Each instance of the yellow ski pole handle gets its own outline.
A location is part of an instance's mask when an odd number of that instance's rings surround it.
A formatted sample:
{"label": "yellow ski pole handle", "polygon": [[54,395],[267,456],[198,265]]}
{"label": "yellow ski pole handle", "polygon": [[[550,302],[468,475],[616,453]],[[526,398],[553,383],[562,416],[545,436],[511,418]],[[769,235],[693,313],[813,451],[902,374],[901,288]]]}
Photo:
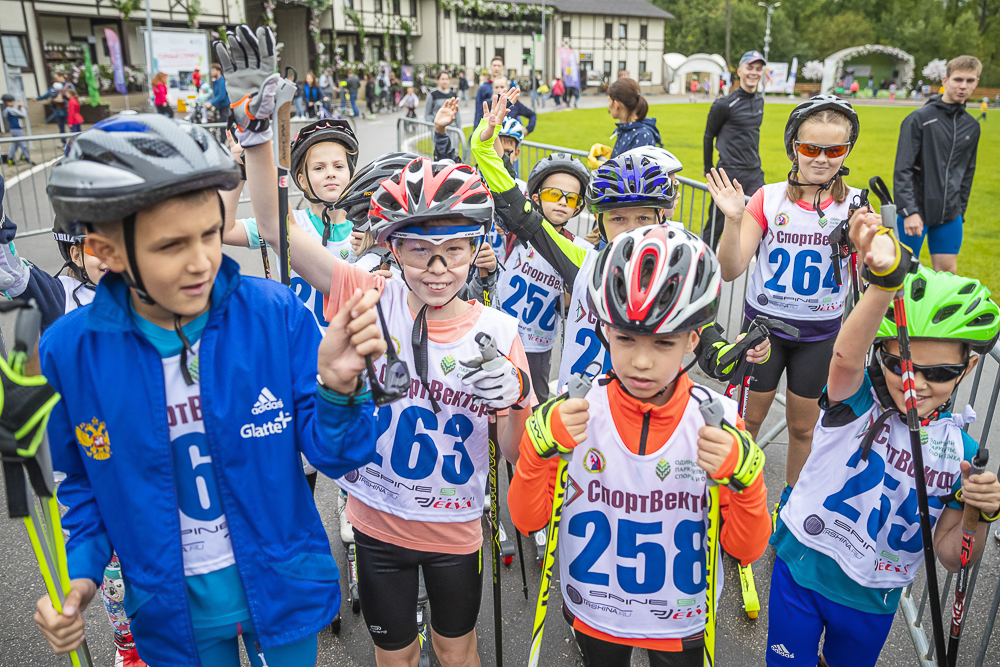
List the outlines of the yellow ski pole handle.
{"label": "yellow ski pole handle", "polygon": [[715,663],[716,626],[717,622],[717,565],[719,550],[720,515],[719,500],[719,485],[711,481],[708,488],[710,501],[709,516],[709,523],[706,535],[706,622],[704,634],[704,666],[709,667],[714,667]]}
{"label": "yellow ski pole handle", "polygon": [[552,573],[558,541],[558,534],[565,494],[568,472],[568,457],[561,456],[559,460],[551,514],[546,536],[547,540],[535,613],[529,659],[529,667],[537,667],[539,663],[540,651],[544,630],[549,594],[552,578]]}
{"label": "yellow ski pole handle", "polygon": [[[544,631],[553,566],[558,544],[558,535],[568,478],[568,464],[572,457],[572,452],[560,453],[551,514],[546,537],[546,549],[542,565],[542,572],[535,614],[529,657],[529,667],[537,667],[539,663],[541,645]],[[584,398],[592,385],[592,376],[587,375],[587,370],[597,362],[592,362],[583,373],[571,375],[567,388],[568,398]]]}

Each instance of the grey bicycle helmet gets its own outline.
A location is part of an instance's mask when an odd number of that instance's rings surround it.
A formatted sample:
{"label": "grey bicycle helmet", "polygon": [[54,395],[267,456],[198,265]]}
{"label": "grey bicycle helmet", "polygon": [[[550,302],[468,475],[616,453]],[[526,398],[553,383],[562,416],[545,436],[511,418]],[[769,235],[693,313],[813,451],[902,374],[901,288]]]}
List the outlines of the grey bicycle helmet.
{"label": "grey bicycle helmet", "polygon": [[119,220],[179,194],[213,187],[227,190],[235,188],[240,182],[240,171],[234,159],[205,129],[184,121],[171,119],[158,114],[140,114],[121,118],[115,117],[102,121],[77,136],[65,157],[53,167],[47,186],[47,192],[56,215],[86,223],[99,223]]}
{"label": "grey bicycle helmet", "polygon": [[577,178],[580,182],[580,193],[585,192],[590,180],[590,173],[580,160],[566,153],[559,152],[550,154],[541,159],[533,168],[528,178],[527,185],[529,195],[536,194],[546,179],[553,174],[564,173]]}
{"label": "grey bicycle helmet", "polygon": [[848,142],[852,148],[858,139],[860,126],[857,114],[851,105],[843,99],[834,95],[818,95],[796,106],[791,113],[786,124],[784,135],[784,141],[786,152],[790,156],[794,154],[794,144],[799,127],[811,115],[826,110],[831,110],[845,115],[851,123],[851,129]]}

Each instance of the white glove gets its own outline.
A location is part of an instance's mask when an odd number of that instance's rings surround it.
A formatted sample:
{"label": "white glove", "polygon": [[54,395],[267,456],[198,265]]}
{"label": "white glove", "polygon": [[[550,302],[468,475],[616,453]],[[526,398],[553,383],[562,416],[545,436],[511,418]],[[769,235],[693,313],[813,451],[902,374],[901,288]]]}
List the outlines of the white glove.
{"label": "white glove", "polygon": [[14,246],[13,242],[8,243],[0,243],[0,290],[5,291],[9,297],[14,298],[19,296],[26,290],[30,277],[30,269],[23,263]]}
{"label": "white glove", "polygon": [[528,374],[516,367],[507,356],[500,355],[486,362],[481,356],[460,361],[460,377],[464,385],[473,387],[472,393],[479,398],[491,408],[498,410],[511,407],[522,402],[530,392],[530,382]]}
{"label": "white glove", "polygon": [[235,100],[231,105],[233,120],[238,129],[237,137],[244,146],[253,146],[271,139],[272,134],[268,119],[274,107],[274,94],[279,76],[275,71],[277,61],[273,35],[265,25],[258,28],[256,35],[245,25],[240,25],[233,31],[227,32],[229,49],[218,40],[214,44],[226,81],[230,98]]}

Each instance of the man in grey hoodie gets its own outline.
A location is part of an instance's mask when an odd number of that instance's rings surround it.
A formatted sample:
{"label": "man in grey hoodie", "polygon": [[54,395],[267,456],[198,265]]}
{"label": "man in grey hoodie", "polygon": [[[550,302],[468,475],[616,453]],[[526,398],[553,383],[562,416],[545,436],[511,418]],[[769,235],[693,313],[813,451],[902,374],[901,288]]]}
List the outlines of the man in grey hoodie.
{"label": "man in grey hoodie", "polygon": [[[455,92],[451,90],[451,78],[449,72],[442,70],[439,74],[437,79],[438,87],[428,93],[426,100],[425,113],[425,120],[430,123],[433,123],[437,113],[444,104],[446,100],[457,96]],[[458,128],[462,127],[461,123],[460,112],[456,112],[452,125]]]}

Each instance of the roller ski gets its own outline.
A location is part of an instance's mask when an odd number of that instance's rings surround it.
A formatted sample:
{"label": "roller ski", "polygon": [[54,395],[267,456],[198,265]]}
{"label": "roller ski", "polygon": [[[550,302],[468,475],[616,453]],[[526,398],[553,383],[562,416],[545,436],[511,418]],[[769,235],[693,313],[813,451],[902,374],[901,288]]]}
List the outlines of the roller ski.
{"label": "roller ski", "polygon": [[[345,491],[341,490],[338,495],[336,512],[339,519],[339,529],[341,538],[347,550],[348,572],[348,601],[354,614],[360,613],[360,599],[358,593],[356,550],[354,540],[353,527],[347,517],[346,512],[347,497]],[[331,631],[335,634],[339,633],[343,621],[339,612],[330,625]]]}
{"label": "roller ski", "polygon": [[430,667],[430,642],[429,631],[430,625],[428,619],[429,614],[428,597],[422,569],[420,568],[419,573],[417,612],[418,640],[420,647],[419,667]]}
{"label": "roller ski", "polygon": [[540,563],[544,560],[546,551],[547,542],[546,531],[544,530],[540,530],[533,533],[533,538],[536,548],[536,558]]}

